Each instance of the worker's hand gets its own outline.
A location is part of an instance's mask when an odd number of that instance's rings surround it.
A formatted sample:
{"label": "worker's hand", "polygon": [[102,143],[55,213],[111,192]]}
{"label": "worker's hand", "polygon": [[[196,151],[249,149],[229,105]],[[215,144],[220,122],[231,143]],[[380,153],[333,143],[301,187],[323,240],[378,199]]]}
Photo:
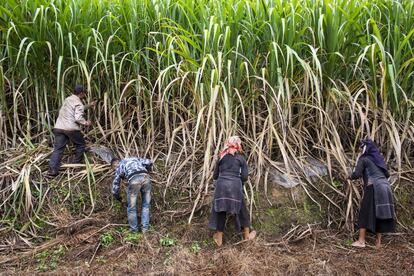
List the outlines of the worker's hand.
{"label": "worker's hand", "polygon": [[85,121],[84,125],[87,126],[91,126],[92,124],[93,123],[89,120]]}
{"label": "worker's hand", "polygon": [[95,101],[90,102],[89,105],[91,107],[95,107],[97,103],[97,100],[93,100]]}
{"label": "worker's hand", "polygon": [[122,196],[121,198],[120,194],[113,194],[113,197],[118,201],[121,203],[122,203]]}
{"label": "worker's hand", "polygon": [[152,172],[153,170],[153,164],[152,164],[145,166],[145,167],[147,171],[148,172]]}

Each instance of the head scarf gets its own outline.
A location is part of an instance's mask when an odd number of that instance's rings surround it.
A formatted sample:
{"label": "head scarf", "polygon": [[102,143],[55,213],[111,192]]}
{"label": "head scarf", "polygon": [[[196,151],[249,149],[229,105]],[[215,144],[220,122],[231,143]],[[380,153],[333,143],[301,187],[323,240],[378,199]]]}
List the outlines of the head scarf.
{"label": "head scarf", "polygon": [[241,139],[237,136],[231,136],[227,141],[223,149],[220,153],[220,159],[222,159],[226,154],[230,154],[233,155],[237,152],[243,151],[242,150]]}
{"label": "head scarf", "polygon": [[361,141],[361,147],[363,148],[363,152],[362,156],[366,156],[380,168],[384,171],[386,175],[388,171],[384,158],[375,142],[370,139],[365,139]]}

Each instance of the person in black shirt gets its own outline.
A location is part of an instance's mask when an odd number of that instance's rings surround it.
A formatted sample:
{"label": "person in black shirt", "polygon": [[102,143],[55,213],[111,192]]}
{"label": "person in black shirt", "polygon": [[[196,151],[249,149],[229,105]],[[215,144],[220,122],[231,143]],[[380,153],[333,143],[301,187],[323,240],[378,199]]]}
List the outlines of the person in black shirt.
{"label": "person in black shirt", "polygon": [[355,247],[365,247],[365,237],[367,231],[376,234],[376,248],[379,248],[381,244],[381,233],[389,232],[393,232],[395,227],[395,214],[392,191],[388,180],[389,174],[384,159],[377,146],[371,139],[364,139],[361,145],[362,153],[357,162],[355,169],[349,178],[354,179],[363,178],[364,184],[364,193],[360,208],[358,224],[359,228],[359,239],[351,245]]}
{"label": "person in black shirt", "polygon": [[250,232],[250,218],[244,201],[243,192],[243,185],[248,179],[248,167],[245,158],[241,155],[242,151],[241,141],[239,137],[235,136],[229,138],[224,149],[220,152],[220,157],[215,167],[213,178],[215,181],[215,187],[213,205],[208,227],[217,231],[214,235],[214,239],[218,247],[222,245],[222,238],[225,226],[226,218],[226,214],[233,214],[236,218],[236,228],[243,230],[243,236],[245,240],[253,239],[256,235],[255,231]]}

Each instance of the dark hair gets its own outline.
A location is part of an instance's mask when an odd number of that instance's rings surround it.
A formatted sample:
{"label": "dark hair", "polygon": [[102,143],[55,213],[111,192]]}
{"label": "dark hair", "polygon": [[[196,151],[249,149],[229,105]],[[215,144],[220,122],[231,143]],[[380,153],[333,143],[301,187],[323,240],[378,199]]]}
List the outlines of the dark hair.
{"label": "dark hair", "polygon": [[121,160],[118,158],[113,158],[111,161],[111,166],[113,166],[115,162],[117,162]]}
{"label": "dark hair", "polygon": [[78,85],[80,84],[76,85],[74,89],[73,94],[78,95],[84,92],[86,92],[86,90],[83,85]]}

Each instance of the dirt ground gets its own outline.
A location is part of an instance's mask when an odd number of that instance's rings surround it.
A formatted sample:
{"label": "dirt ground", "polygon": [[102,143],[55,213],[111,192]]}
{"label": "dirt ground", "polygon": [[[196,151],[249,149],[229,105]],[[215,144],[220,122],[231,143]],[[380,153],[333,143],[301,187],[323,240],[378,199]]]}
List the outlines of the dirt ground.
{"label": "dirt ground", "polygon": [[[150,275],[414,275],[414,237],[404,234],[396,234],[384,237],[384,247],[378,250],[371,246],[364,249],[354,249],[349,246],[350,240],[347,236],[324,230],[306,227],[302,239],[298,230],[295,240],[288,241],[281,239],[269,242],[265,234],[259,232],[256,241],[240,242],[240,236],[229,230],[225,236],[224,246],[218,249],[213,244],[210,231],[206,228],[204,222],[195,223],[188,227],[184,222],[173,228],[166,225],[152,230],[144,236],[138,235],[136,240],[128,240],[128,232],[125,226],[107,224],[106,221],[89,219],[82,225],[77,225],[40,246],[37,250],[26,253],[9,254],[0,258],[1,275],[42,273],[56,275],[114,275],[127,274]],[[104,240],[112,235],[113,241]],[[372,246],[373,238],[367,240]]]}

